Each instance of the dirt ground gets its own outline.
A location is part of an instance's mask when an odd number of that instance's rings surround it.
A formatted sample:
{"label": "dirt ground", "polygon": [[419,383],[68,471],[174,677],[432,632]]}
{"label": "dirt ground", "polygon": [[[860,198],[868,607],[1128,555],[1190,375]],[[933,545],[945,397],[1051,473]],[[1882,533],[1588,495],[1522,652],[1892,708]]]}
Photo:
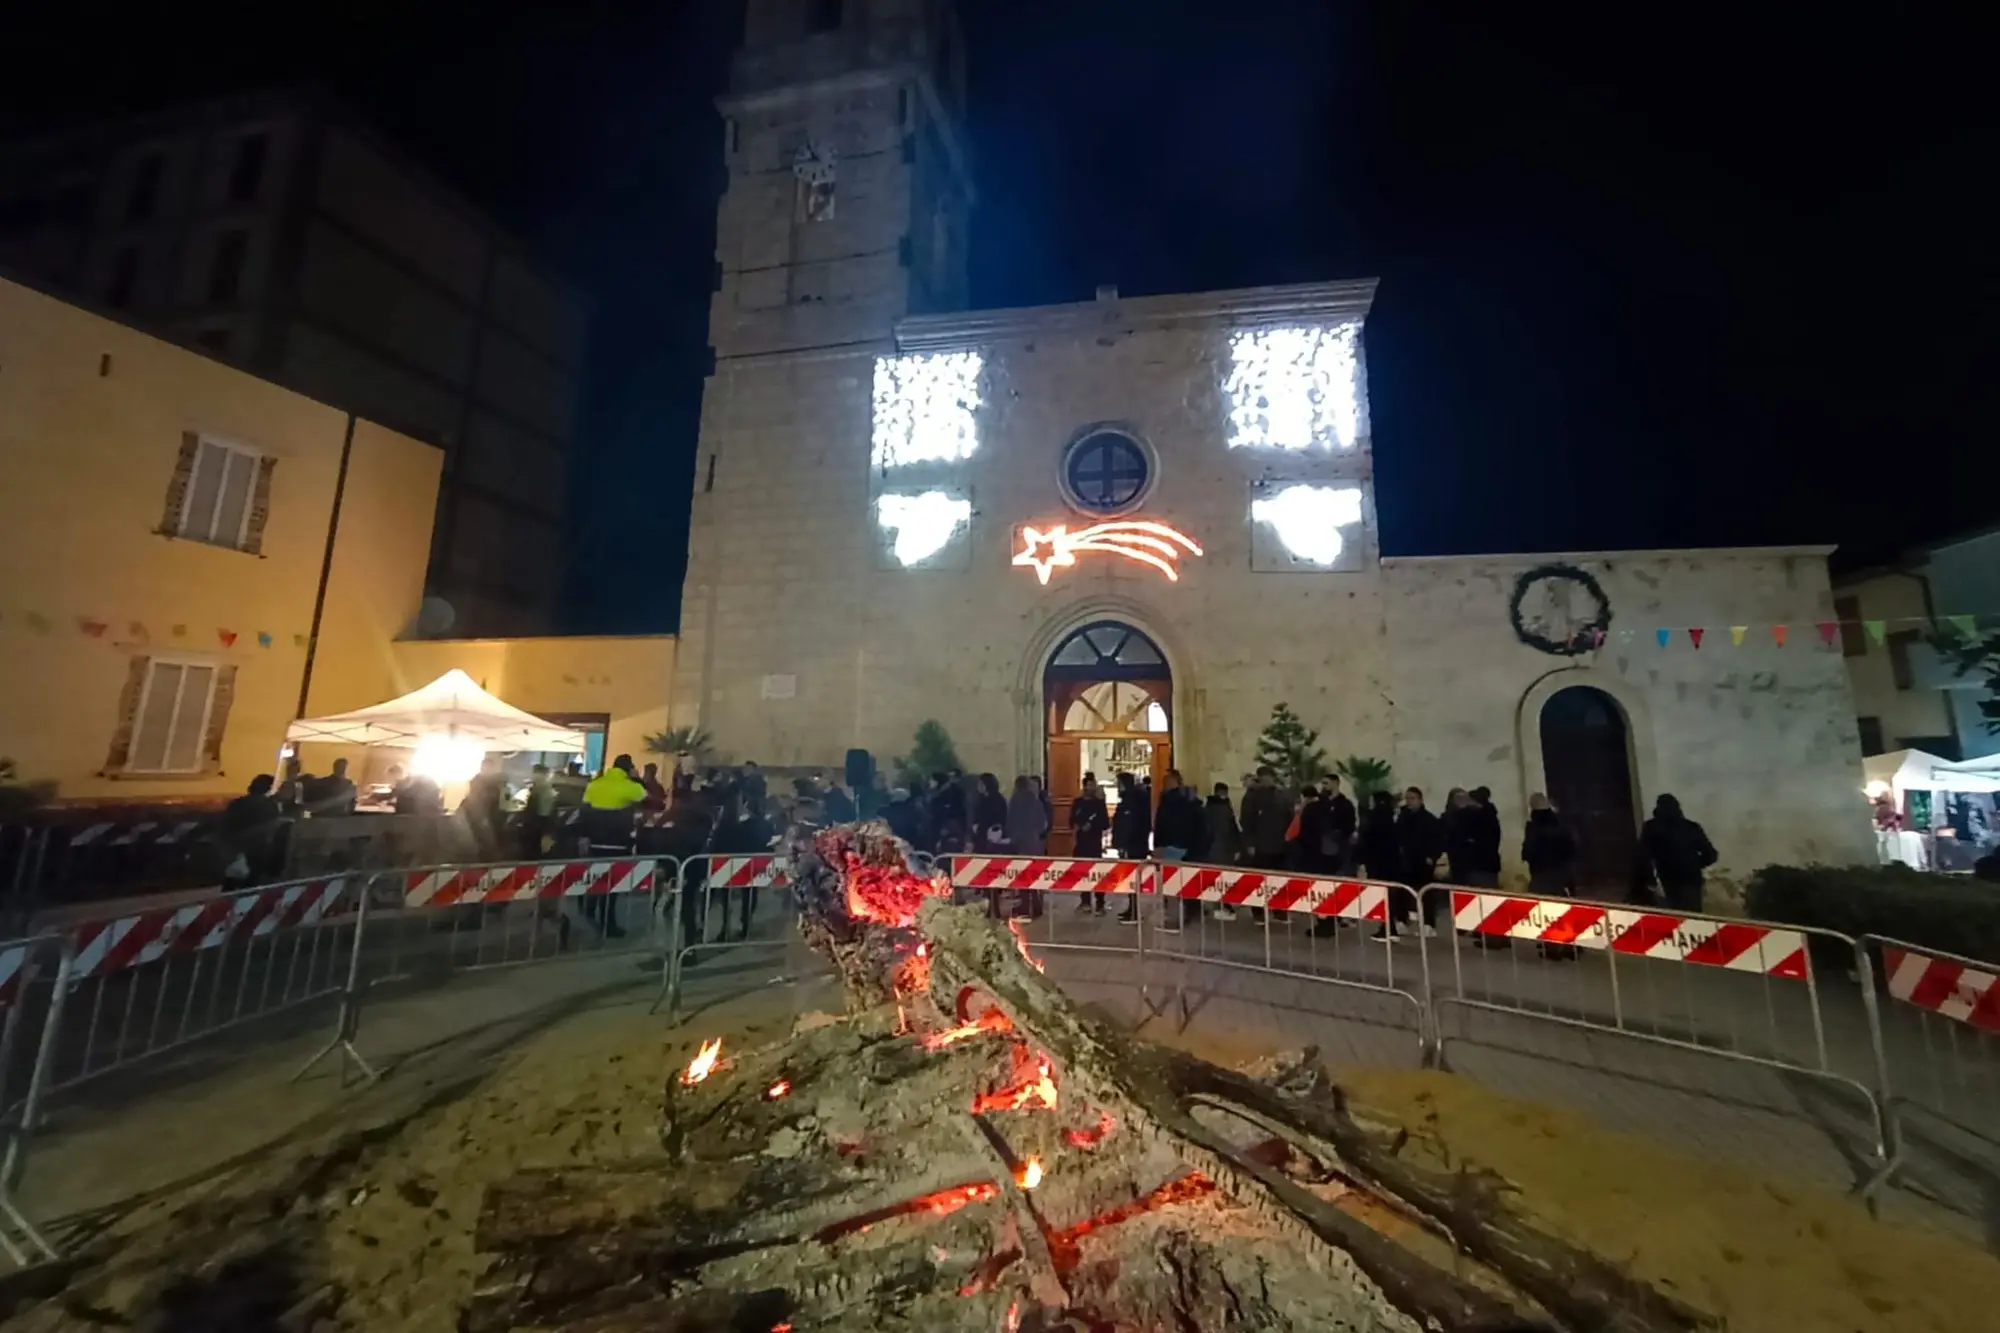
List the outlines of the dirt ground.
{"label": "dirt ground", "polygon": [[[1506,1099],[1448,1074],[1335,1070],[1369,1117],[1401,1122],[1412,1130],[1411,1151],[1491,1168],[1520,1188],[1518,1204],[1561,1233],[1619,1260],[1744,1333],[1945,1333],[1991,1326],[2000,1302],[2000,1262],[1954,1239],[1880,1225],[1849,1200],[1669,1153],[1642,1139],[1607,1131],[1564,1111]],[[700,1037],[723,1036],[726,1050],[783,1036],[798,1015],[800,996],[777,988],[720,1006],[678,1030],[666,1030],[638,1004],[587,1012],[545,1030],[490,1075],[380,1118],[385,1126],[365,1151],[309,1173],[317,1203],[302,1210],[279,1202],[316,1247],[304,1285],[337,1284],[341,1325],[390,1333],[450,1333],[483,1267],[470,1235],[486,1186],[523,1168],[614,1164],[659,1155],[658,1110],[663,1080],[685,1064]],[[66,1312],[47,1304],[0,1327],[47,1331],[93,1328],[139,1303],[153,1278],[146,1265],[186,1244],[191,1216],[214,1220],[221,1196],[244,1185],[222,1180],[128,1214],[108,1235],[122,1262]],[[1271,1051],[1212,1033],[1183,1043],[1198,1054],[1232,1065]],[[268,1192],[274,1166],[259,1175]]]}

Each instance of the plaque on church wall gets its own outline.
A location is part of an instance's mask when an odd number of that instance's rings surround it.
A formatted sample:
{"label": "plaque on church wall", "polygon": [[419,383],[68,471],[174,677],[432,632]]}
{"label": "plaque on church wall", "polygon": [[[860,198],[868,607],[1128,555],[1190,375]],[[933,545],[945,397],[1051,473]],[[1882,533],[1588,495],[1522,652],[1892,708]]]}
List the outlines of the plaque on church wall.
{"label": "plaque on church wall", "polygon": [[793,674],[768,674],[762,677],[760,695],[763,700],[780,700],[796,698],[797,690],[797,676]]}

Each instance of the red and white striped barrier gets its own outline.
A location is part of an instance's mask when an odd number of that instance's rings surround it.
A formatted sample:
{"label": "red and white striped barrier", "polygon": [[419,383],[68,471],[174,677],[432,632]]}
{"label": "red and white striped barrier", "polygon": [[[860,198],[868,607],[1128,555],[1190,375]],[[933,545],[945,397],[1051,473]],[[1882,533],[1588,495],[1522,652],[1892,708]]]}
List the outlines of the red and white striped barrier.
{"label": "red and white striped barrier", "polygon": [[1462,931],[1580,947],[1797,979],[1808,976],[1804,933],[1793,930],[1630,909],[1609,908],[1562,899],[1545,899],[1452,890],[1453,924]]}
{"label": "red and white striped barrier", "polygon": [[1882,952],[1890,996],[1915,1006],[1989,1031],[2000,1032],[2000,976],[1950,960],[1884,944]]}
{"label": "red and white striped barrier", "polygon": [[1161,868],[1161,895],[1234,907],[1242,906],[1360,920],[1385,921],[1387,915],[1388,885],[1330,877],[1300,876],[1168,863]]}
{"label": "red and white striped barrier", "polygon": [[786,883],[786,858],[774,855],[750,855],[746,856],[717,856],[711,858],[706,883],[709,888],[762,888]]}
{"label": "red and white striped barrier", "polygon": [[346,881],[335,879],[279,886],[200,901],[183,906],[79,925],[70,932],[74,953],[70,979],[78,980],[152,962],[167,954],[185,954],[217,947],[232,941],[268,935],[277,930],[320,921],[342,895]]}
{"label": "red and white striped barrier", "polygon": [[29,955],[29,945],[19,944],[0,948],[0,1009],[10,1006],[16,998]]}
{"label": "red and white striped barrier", "polygon": [[1127,894],[1148,892],[1142,873],[1148,863],[1140,861],[1055,858],[1015,858],[953,855],[950,881],[957,888]]}
{"label": "red and white striped barrier", "polygon": [[651,860],[614,860],[606,861],[538,862],[476,867],[431,869],[409,872],[405,878],[405,907],[442,906],[538,899],[652,892],[656,885],[657,863]]}

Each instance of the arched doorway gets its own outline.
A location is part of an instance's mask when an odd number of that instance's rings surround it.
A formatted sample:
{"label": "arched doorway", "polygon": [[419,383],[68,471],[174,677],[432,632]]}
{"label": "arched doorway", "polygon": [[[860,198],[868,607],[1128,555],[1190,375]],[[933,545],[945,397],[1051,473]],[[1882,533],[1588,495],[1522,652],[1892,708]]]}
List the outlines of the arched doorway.
{"label": "arched doorway", "polygon": [[1117,772],[1128,771],[1151,781],[1156,794],[1165,771],[1171,766],[1173,693],[1170,669],[1160,648],[1141,631],[1116,621],[1099,621],[1079,628],[1056,645],[1044,670],[1043,691],[1047,781],[1053,809],[1050,851],[1062,855],[1072,850],[1069,810],[1086,771],[1094,772],[1111,798]]}
{"label": "arched doorway", "polygon": [[1594,687],[1577,685],[1561,689],[1547,700],[1540,714],[1540,730],[1547,795],[1578,840],[1577,885],[1587,896],[1623,898],[1629,889],[1638,850],[1636,805],[1634,798],[1629,730],[1623,711],[1611,696]]}

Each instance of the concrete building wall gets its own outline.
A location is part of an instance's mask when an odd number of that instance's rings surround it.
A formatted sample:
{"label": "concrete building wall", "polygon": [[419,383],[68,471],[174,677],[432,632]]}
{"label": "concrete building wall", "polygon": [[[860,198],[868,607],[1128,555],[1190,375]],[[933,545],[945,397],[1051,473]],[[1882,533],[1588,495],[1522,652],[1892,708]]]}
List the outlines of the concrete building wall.
{"label": "concrete building wall", "polygon": [[[0,499],[0,746],[28,781],[55,780],[60,798],[144,800],[233,795],[257,772],[273,770],[286,725],[296,715],[348,416],[339,410],[15,284],[0,282],[0,458],[8,478]],[[362,421],[356,430],[314,673],[315,691],[362,692],[390,679],[384,647],[415,613],[440,460],[437,449]],[[216,750],[190,772],[136,772],[114,759],[138,701],[127,693],[149,675],[151,662],[187,664],[228,685],[207,697],[227,704]],[[251,500],[254,551],[170,534],[182,512],[174,497],[183,442],[190,436],[232,445],[270,461],[267,486]]]}
{"label": "concrete building wall", "polygon": [[[1951,696],[1936,686],[1941,675],[1935,653],[1927,644],[1930,609],[1925,600],[1924,576],[1893,572],[1843,580],[1836,586],[1836,613],[1844,619],[1841,645],[1866,752],[1871,735],[1879,740],[1879,753],[1910,747],[1932,750],[1957,747]],[[1869,621],[1884,621],[1884,642],[1876,643],[1865,627]],[[1902,683],[1898,684],[1898,655],[1906,659]]]}

